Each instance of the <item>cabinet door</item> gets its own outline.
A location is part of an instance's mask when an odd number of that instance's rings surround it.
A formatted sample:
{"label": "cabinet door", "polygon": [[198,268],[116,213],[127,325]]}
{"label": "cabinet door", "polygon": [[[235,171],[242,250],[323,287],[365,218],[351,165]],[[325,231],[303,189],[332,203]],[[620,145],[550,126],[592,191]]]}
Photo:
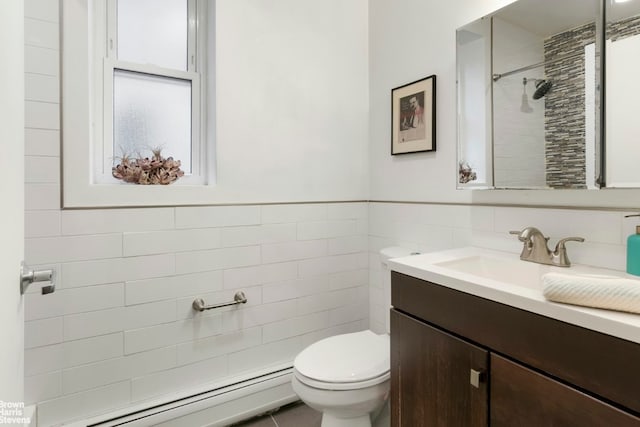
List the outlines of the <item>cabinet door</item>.
{"label": "cabinet door", "polygon": [[[392,309],[391,316],[391,395],[392,427],[413,427],[428,426],[449,427],[462,426],[466,427],[487,426],[488,420],[488,400],[487,384],[483,377],[487,375],[488,352],[482,349],[400,313]],[[471,384],[472,370],[483,373],[477,386]]]}
{"label": "cabinet door", "polygon": [[491,358],[491,375],[490,410],[492,427],[518,427],[563,426],[587,427],[606,426],[625,427],[629,426],[640,427],[640,419],[559,382],[492,353]]}

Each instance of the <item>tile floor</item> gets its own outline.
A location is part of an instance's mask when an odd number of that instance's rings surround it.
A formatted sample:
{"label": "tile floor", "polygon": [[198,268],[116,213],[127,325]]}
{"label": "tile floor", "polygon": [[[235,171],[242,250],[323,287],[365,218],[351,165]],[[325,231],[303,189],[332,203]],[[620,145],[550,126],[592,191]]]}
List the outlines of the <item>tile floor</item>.
{"label": "tile floor", "polygon": [[270,414],[263,415],[237,424],[233,424],[233,427],[320,427],[321,423],[322,414],[301,402],[294,402],[294,403],[284,406],[277,411]]}

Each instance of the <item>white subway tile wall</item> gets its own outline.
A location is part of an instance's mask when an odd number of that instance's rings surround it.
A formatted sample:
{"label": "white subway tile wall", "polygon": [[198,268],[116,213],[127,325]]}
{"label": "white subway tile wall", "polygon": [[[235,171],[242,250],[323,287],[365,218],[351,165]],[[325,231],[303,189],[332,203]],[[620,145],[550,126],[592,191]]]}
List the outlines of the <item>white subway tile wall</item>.
{"label": "white subway tile wall", "polygon": [[[25,8],[25,45],[30,46],[46,48],[54,50],[59,50],[59,38],[58,15],[45,17],[39,16],[32,18],[27,14],[37,8]],[[54,0],[52,3],[57,3],[59,2]]]}
{"label": "white subway tile wall", "polygon": [[[64,211],[49,209],[27,209],[26,263],[60,265],[60,275],[55,294],[28,293],[26,300],[26,347],[25,362],[27,402],[39,402],[45,408],[41,420],[46,425],[219,380],[227,376],[289,361],[309,342],[332,334],[332,330],[355,331],[368,327],[367,236],[355,224],[367,221],[366,203],[256,206],[214,207]],[[243,290],[249,301],[246,305],[196,314],[190,305],[197,296],[211,304],[230,301],[237,290]],[[127,383],[132,395],[110,397],[104,404],[69,407],[69,397],[91,400],[110,393]],[[299,234],[311,222],[322,224],[319,235]],[[266,210],[269,224],[262,224],[262,212]]]}
{"label": "white subway tile wall", "polygon": [[29,0],[25,2],[25,15],[26,17],[49,22],[58,22],[59,16],[58,1],[44,0]]}
{"label": "white subway tile wall", "polygon": [[[37,265],[60,265],[60,275],[55,294],[28,293],[26,300],[26,350],[25,361],[27,400],[42,404],[44,425],[143,400],[290,360],[310,341],[331,335],[337,326],[343,331],[361,330],[368,326],[367,235],[356,223],[367,223],[366,203],[332,204],[253,206],[213,207],[63,211],[52,209],[27,209],[26,262]],[[243,290],[250,301],[245,305],[196,314],[190,305],[197,296],[211,304],[230,301],[237,290]],[[95,399],[124,384],[128,384],[132,394],[105,401],[105,407],[95,404],[70,408],[68,398]],[[302,229],[310,230],[309,223],[320,224],[320,234],[298,233]],[[262,212],[267,211],[268,224],[262,222]],[[199,367],[207,367],[208,375],[202,375]]]}
{"label": "white subway tile wall", "polygon": [[69,394],[65,394],[61,397],[51,399],[38,402],[37,412],[38,416],[38,425],[48,426],[59,424],[67,420],[80,417],[86,414],[93,414],[101,412],[105,412],[126,406],[131,400],[131,381],[122,381],[119,382],[77,393]]}
{"label": "white subway tile wall", "polygon": [[[60,109],[58,103],[39,101],[25,101],[25,126],[28,128],[39,129],[58,130],[60,127]],[[29,176],[29,172],[28,168],[25,172],[28,182],[43,182],[36,180],[39,178],[44,180],[44,182],[57,182],[58,177],[49,176],[43,177],[38,176],[34,177]],[[52,166],[46,163],[47,168],[47,172],[51,172]],[[39,161],[43,163],[44,159]],[[25,26],[25,31],[28,29]]]}
{"label": "white subway tile wall", "polygon": [[[59,55],[57,50],[27,44],[25,47],[25,72],[27,73],[40,74],[54,77],[58,75],[59,63]],[[53,1],[50,3],[58,3]],[[51,133],[55,133],[55,131],[51,131]]]}
{"label": "white subway tile wall", "polygon": [[58,103],[60,94],[59,80],[54,76],[53,76],[32,73],[25,76],[25,99],[29,101],[39,101],[53,103]]}

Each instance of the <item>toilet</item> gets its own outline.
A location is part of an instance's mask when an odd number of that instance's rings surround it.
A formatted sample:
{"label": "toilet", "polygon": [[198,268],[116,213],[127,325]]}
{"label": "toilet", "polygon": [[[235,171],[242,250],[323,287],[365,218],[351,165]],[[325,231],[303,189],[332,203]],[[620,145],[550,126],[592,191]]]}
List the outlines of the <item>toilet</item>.
{"label": "toilet", "polygon": [[[323,413],[321,427],[372,427],[372,420],[379,414],[388,398],[390,387],[390,346],[388,333],[379,335],[369,330],[360,332],[338,335],[323,339],[307,347],[295,358],[292,381],[293,390],[307,405]],[[384,305],[387,312],[386,327],[389,333],[389,312],[391,294],[390,277],[386,261],[391,258],[412,255],[413,251],[398,247],[390,247],[380,251],[383,268]]]}

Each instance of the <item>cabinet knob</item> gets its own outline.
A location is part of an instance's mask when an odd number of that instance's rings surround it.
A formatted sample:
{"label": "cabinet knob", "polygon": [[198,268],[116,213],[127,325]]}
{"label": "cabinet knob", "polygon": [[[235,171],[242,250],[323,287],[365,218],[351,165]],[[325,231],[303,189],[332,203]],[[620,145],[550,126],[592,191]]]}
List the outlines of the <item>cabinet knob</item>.
{"label": "cabinet knob", "polygon": [[470,372],[470,384],[474,387],[479,389],[480,383],[484,381],[484,372],[473,369],[471,369]]}

